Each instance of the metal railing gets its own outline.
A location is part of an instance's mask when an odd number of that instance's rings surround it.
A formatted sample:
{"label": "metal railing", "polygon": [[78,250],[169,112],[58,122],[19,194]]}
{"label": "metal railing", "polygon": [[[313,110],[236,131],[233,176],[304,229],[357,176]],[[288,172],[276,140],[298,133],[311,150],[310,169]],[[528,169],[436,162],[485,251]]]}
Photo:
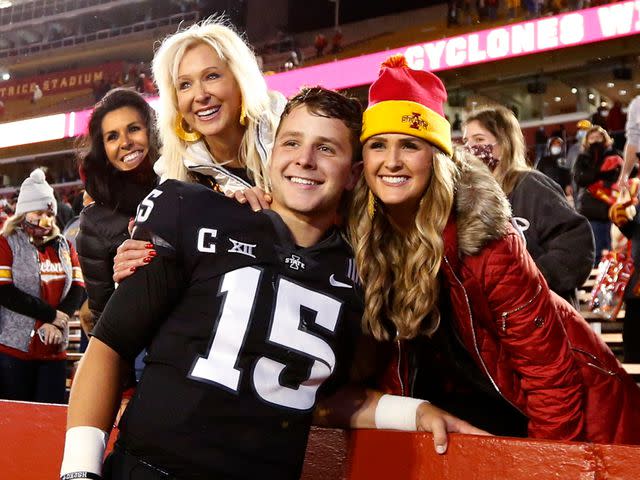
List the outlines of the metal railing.
{"label": "metal railing", "polygon": [[85,44],[96,41],[119,37],[119,36],[153,30],[167,26],[178,25],[182,22],[194,22],[198,20],[199,16],[198,12],[188,12],[183,14],[178,14],[163,18],[150,20],[121,27],[116,27],[86,34],[61,39],[53,41],[45,41],[29,45],[4,49],[0,51],[0,59],[28,55],[35,55],[47,51],[60,48],[69,47]]}

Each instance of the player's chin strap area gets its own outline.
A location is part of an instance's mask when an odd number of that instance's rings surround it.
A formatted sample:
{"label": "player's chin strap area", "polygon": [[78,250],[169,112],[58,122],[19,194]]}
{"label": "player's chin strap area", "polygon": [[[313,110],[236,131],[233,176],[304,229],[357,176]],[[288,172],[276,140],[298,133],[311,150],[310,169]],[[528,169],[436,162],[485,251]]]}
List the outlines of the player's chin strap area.
{"label": "player's chin strap area", "polygon": [[95,427],[89,426],[80,426],[70,428],[66,434],[64,454],[61,468],[60,477],[61,480],[74,480],[78,479],[99,480],[101,479],[102,466],[104,453],[109,435],[105,432]]}

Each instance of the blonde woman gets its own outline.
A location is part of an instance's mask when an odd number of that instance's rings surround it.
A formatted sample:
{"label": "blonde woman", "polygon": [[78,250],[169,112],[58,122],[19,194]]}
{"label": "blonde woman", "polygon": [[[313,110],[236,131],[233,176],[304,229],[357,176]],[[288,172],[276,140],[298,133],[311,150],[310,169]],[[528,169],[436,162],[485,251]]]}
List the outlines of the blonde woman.
{"label": "blonde woman", "polygon": [[254,185],[264,188],[268,187],[264,169],[273,144],[273,138],[285,100],[280,94],[268,91],[262,73],[250,48],[232,27],[220,18],[209,18],[165,39],[155,54],[152,65],[153,76],[159,88],[160,102],[158,125],[164,153],[155,167],[162,179],[192,180],[201,178],[200,173],[210,177],[224,193]]}
{"label": "blonde woman", "polygon": [[487,168],[463,152],[454,152],[442,106],[447,96],[443,85],[434,74],[409,69],[401,55],[384,63],[379,77],[371,86],[362,132],[364,176],[356,188],[350,223],[350,233],[365,294],[363,328],[392,348],[392,360],[380,381],[387,392],[423,398],[492,433],[557,439],[628,443],[640,443],[640,390],[611,352],[570,305],[549,291],[547,283],[526,250],[519,234],[510,226],[510,208],[502,190]]}
{"label": "blonde woman", "polygon": [[[228,196],[235,195],[241,202],[245,201],[243,192],[256,185],[268,193],[270,189],[265,172],[279,118],[286,102],[285,98],[277,92],[269,92],[253,52],[234,29],[221,18],[210,18],[166,38],[155,53],[152,65],[153,74],[159,90],[160,102],[158,118],[158,128],[162,145],[162,155],[153,167],[162,180],[171,179],[202,183]],[[149,252],[144,242],[127,241],[121,247],[114,268],[114,281],[121,281],[136,268],[144,266]],[[269,205],[260,195],[259,200],[265,208]]]}
{"label": "blonde woman", "polygon": [[547,176],[527,165],[524,137],[518,122],[512,111],[499,105],[472,111],[463,125],[463,136],[466,146],[487,165],[507,196],[512,210],[513,220],[525,238],[527,250],[544,276],[551,290],[577,306],[576,289],[580,287],[588,277],[594,261],[594,241],[588,221],[570,206],[561,187]]}

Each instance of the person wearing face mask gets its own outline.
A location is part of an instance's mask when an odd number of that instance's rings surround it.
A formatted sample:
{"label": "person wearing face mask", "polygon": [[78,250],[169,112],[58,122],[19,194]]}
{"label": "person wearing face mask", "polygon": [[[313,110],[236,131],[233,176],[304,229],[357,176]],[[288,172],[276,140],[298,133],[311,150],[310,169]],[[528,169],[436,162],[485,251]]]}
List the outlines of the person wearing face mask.
{"label": "person wearing face mask", "polygon": [[567,168],[572,171],[578,156],[582,151],[582,144],[587,132],[592,126],[591,121],[584,119],[577,122],[576,127],[575,141],[569,148],[567,152]]}
{"label": "person wearing face mask", "polygon": [[46,182],[44,171],[37,169],[22,183],[15,212],[5,223],[0,233],[0,398],[4,399],[56,403],[65,403],[66,371],[66,348],[68,341],[68,318],[79,306],[82,299],[84,284],[75,250],[60,233],[55,221],[57,206],[53,190]]}
{"label": "person wearing face mask", "polygon": [[516,224],[525,239],[527,249],[552,290],[573,304],[577,306],[576,291],[588,277],[594,261],[594,241],[588,221],[570,206],[561,187],[554,180],[526,165],[524,137],[517,120],[511,111],[502,106],[484,108],[471,113],[466,120],[463,130],[464,141],[468,149],[487,165],[507,196],[512,210],[512,223]]}
{"label": "person wearing face mask", "polygon": [[596,249],[595,265],[604,251],[611,249],[611,223],[608,213],[610,208],[615,202],[616,191],[614,187],[622,168],[623,161],[620,153],[613,148],[613,142],[606,130],[599,126],[593,126],[588,132],[583,141],[583,152],[579,155],[574,168],[574,180],[578,188],[576,203],[577,210],[589,220],[594,234]]}
{"label": "person wearing face mask", "polygon": [[551,137],[547,143],[546,151],[544,155],[537,164],[536,168],[548,177],[555,181],[560,186],[567,196],[572,196],[571,177],[571,171],[566,167],[565,142],[561,137]]}

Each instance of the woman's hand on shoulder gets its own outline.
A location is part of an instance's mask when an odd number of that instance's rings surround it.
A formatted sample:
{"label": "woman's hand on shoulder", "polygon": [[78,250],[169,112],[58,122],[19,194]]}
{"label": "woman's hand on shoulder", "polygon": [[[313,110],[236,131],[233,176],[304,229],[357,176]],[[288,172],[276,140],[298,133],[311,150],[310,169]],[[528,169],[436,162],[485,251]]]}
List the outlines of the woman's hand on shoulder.
{"label": "woman's hand on shoulder", "polygon": [[470,424],[427,402],[423,402],[419,406],[416,412],[416,425],[418,431],[432,432],[436,453],[443,454],[447,451],[448,442],[447,433],[457,433],[479,435],[491,435],[487,432],[475,427]]}
{"label": "woman's hand on shoulder", "polygon": [[134,273],[137,269],[146,265],[158,254],[153,248],[153,244],[146,241],[128,239],[117,248],[117,253],[114,258],[113,275],[114,282],[119,283]]}
{"label": "woman's hand on shoulder", "polygon": [[241,191],[237,191],[229,194],[227,196],[234,198],[240,203],[243,204],[248,203],[253,211],[259,211],[265,209],[269,209],[272,199],[271,195],[265,192],[259,187],[252,187]]}

